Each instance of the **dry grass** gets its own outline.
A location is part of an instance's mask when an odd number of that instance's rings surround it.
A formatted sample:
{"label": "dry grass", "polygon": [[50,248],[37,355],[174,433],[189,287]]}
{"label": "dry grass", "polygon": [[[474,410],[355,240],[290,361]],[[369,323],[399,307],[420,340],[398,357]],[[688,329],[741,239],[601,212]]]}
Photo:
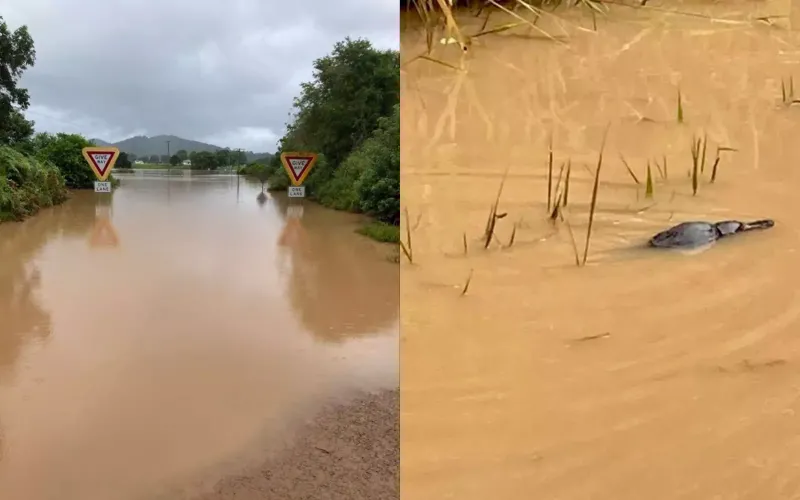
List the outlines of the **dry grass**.
{"label": "dry grass", "polygon": [[[437,39],[443,34],[445,41],[453,39],[463,52],[468,52],[474,38],[501,33],[515,28],[526,27],[538,33],[542,38],[558,43],[565,43],[566,35],[550,33],[538,25],[539,19],[546,16],[559,19],[552,11],[564,6],[575,8],[588,8],[592,14],[594,32],[597,30],[596,14],[606,14],[607,8],[601,1],[589,0],[536,0],[532,1],[518,0],[509,1],[483,0],[410,0],[410,4],[417,13],[424,27],[426,42],[426,51],[410,59],[406,64],[419,60],[425,60],[455,69],[460,69],[451,64],[431,56]],[[456,21],[455,11],[472,11],[476,17],[486,14],[479,30],[471,34],[465,33],[465,29]],[[487,27],[493,12],[500,12],[515,19],[513,22],[505,22],[499,26]]]}

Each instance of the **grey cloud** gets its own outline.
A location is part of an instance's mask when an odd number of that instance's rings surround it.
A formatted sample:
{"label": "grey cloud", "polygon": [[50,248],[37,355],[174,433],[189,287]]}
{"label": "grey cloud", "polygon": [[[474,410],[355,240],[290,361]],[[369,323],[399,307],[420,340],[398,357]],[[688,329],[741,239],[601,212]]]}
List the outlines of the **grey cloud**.
{"label": "grey cloud", "polygon": [[195,139],[226,137],[241,143],[224,145],[257,150],[272,150],[275,144],[258,144],[269,130],[276,137],[282,133],[293,98],[299,91],[298,83],[310,79],[313,60],[330,52],[334,43],[347,36],[368,38],[380,48],[398,48],[398,5],[396,0],[307,0],[292,2],[273,0],[119,0],[112,2],[97,0],[5,0],[3,16],[12,27],[27,23],[36,44],[38,62],[23,77],[23,85],[29,88],[34,106],[31,116],[39,127],[53,131],[66,128],[111,140],[122,139],[102,134],[169,133]]}

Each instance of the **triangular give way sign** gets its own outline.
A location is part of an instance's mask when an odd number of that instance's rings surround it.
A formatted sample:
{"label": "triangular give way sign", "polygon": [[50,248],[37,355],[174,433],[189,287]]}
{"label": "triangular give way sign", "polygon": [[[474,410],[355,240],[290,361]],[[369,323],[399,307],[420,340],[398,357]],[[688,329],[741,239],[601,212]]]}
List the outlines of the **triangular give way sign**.
{"label": "triangular give way sign", "polygon": [[99,181],[106,181],[110,174],[119,156],[120,152],[118,148],[105,146],[103,147],[87,147],[82,149],[82,154]]}
{"label": "triangular give way sign", "polygon": [[317,154],[313,153],[287,152],[281,154],[281,161],[293,185],[298,186],[302,185],[317,160]]}

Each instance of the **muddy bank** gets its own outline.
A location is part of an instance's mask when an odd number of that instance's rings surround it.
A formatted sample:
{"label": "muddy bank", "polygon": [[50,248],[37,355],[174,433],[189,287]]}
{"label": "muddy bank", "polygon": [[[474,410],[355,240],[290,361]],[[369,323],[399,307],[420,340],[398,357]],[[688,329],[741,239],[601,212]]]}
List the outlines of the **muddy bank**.
{"label": "muddy bank", "polygon": [[259,467],[240,475],[226,477],[215,486],[213,492],[197,498],[196,500],[223,500],[234,499],[283,500],[320,499],[333,500],[377,500],[399,499],[399,392],[395,390],[367,396],[343,406],[331,407],[319,414],[293,445]]}

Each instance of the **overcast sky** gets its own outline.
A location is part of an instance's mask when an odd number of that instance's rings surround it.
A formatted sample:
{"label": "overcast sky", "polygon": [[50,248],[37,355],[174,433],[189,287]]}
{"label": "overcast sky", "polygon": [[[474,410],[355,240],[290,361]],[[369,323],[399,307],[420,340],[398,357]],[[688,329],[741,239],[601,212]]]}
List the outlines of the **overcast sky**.
{"label": "overcast sky", "polygon": [[26,115],[35,121],[37,131],[74,132],[114,142],[135,135],[172,134],[221,146],[257,151],[273,151],[284,129],[293,98],[300,93],[299,83],[310,80],[313,60],[330,53],[335,43],[347,36],[367,38],[378,48],[399,48],[398,1],[391,0],[2,0],[1,14],[12,30],[24,24],[29,27],[37,52],[36,65],[25,73],[21,84],[31,92],[31,106]]}

